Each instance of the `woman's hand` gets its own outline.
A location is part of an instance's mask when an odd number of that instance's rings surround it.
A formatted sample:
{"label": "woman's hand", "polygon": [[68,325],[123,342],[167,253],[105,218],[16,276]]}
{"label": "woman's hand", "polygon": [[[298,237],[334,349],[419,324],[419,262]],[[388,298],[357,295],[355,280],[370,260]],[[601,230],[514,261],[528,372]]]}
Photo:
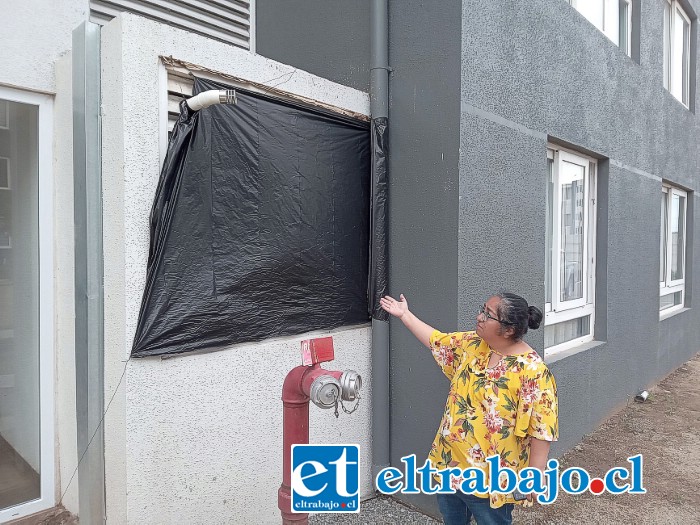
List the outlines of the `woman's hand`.
{"label": "woman's hand", "polygon": [[407,300],[401,293],[399,302],[390,296],[385,296],[380,299],[380,306],[391,315],[400,319],[403,323],[425,347],[430,348],[430,335],[434,332],[434,328],[428,325],[419,319],[409,310]]}
{"label": "woman's hand", "polygon": [[400,319],[408,312],[409,312],[407,300],[405,298],[401,293],[399,302],[390,296],[385,296],[380,299],[380,306],[391,315],[396,317]]}

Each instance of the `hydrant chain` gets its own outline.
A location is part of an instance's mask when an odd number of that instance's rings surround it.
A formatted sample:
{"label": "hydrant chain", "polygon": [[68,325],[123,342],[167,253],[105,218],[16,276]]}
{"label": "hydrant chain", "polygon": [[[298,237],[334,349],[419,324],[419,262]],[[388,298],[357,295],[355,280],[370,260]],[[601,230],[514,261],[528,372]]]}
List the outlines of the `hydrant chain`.
{"label": "hydrant chain", "polygon": [[341,399],[340,403],[343,410],[346,414],[351,414],[356,411],[359,405],[361,395],[360,397],[359,392],[356,397],[356,401],[354,406],[351,410],[346,409]]}
{"label": "hydrant chain", "polygon": [[342,398],[335,394],[334,397],[334,406],[335,404],[334,414],[336,418],[339,418],[339,414],[338,407],[339,403],[344,413],[349,415],[355,412],[359,406],[361,396],[358,391],[355,398],[355,404],[352,409],[347,409],[344,404]]}

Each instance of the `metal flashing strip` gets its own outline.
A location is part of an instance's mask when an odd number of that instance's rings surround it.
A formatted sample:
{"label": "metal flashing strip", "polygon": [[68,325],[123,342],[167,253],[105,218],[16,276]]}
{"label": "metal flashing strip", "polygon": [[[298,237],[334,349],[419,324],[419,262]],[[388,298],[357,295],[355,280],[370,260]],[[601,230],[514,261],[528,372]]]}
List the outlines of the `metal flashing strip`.
{"label": "metal flashing strip", "polygon": [[651,174],[640,169],[625,164],[619,161],[613,159],[609,159],[609,164],[613,166],[617,167],[655,181],[659,182],[663,181],[661,177]]}
{"label": "metal flashing strip", "polygon": [[75,250],[75,338],[77,435],[79,486],[79,514],[81,523],[90,524],[105,523],[105,482],[103,413],[104,407],[104,297],[102,205],[101,134],[100,27],[90,22],[85,22],[73,31],[73,135]]}
{"label": "metal flashing strip", "polygon": [[[168,72],[180,77],[188,76],[196,76],[218,82],[223,82],[252,92],[306,105],[329,111],[355,119],[367,122],[370,120],[369,116],[333,105],[320,102],[310,98],[292,93],[261,83],[248,80],[174,58],[170,56],[159,56]],[[287,76],[291,77],[296,70],[291,70]]]}
{"label": "metal flashing strip", "polygon": [[520,133],[545,141],[547,140],[547,135],[548,134],[533,130],[522,125],[490,112],[478,108],[462,100],[461,103],[461,112],[483,118],[497,124],[514,130]]}

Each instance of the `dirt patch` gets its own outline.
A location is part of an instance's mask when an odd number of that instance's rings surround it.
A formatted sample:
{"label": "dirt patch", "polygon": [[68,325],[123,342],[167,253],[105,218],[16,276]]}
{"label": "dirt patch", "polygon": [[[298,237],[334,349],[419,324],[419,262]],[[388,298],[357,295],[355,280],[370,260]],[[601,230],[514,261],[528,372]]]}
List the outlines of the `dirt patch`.
{"label": "dirt patch", "polygon": [[587,493],[576,496],[561,493],[553,505],[515,510],[512,523],[519,525],[562,525],[586,523],[609,524],[657,524],[700,523],[700,353],[651,389],[647,402],[642,403],[630,402],[627,407],[614,416],[562,457],[560,471],[570,466],[584,467],[592,476],[603,476],[608,469],[616,466],[629,467],[627,457],[642,453],[644,457],[644,486],[648,493],[644,495],[611,495],[607,493],[597,496]]}

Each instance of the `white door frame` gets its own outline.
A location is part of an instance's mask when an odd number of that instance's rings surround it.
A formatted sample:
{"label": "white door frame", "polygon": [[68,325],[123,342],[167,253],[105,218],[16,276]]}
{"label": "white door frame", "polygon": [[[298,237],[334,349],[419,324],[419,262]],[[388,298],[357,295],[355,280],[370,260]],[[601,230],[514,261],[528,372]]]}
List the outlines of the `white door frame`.
{"label": "white door frame", "polygon": [[55,438],[54,408],[55,398],[54,371],[54,261],[53,166],[53,96],[0,86],[0,99],[38,106],[38,129],[39,245],[39,354],[40,418],[40,498],[12,507],[0,511],[0,523],[29,515],[53,507],[56,501],[55,486],[56,480],[55,457]]}

